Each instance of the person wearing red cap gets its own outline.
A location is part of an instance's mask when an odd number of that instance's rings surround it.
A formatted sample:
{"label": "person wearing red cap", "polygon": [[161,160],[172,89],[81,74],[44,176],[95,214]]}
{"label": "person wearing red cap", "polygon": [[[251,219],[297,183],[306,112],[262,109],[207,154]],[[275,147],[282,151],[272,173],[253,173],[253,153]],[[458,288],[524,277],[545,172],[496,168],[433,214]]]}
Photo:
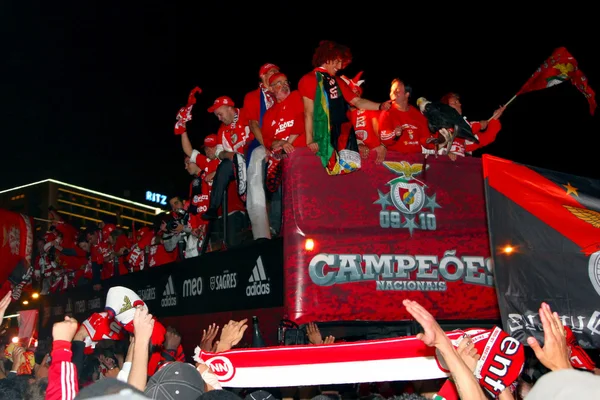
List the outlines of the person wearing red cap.
{"label": "person wearing red cap", "polygon": [[271,63],[265,63],[259,70],[259,76],[260,82],[258,88],[246,94],[244,98],[243,108],[249,121],[249,125],[258,143],[263,144],[262,132],[261,129],[263,117],[266,111],[274,104],[275,100],[269,89],[269,80],[272,75],[280,71],[279,67]]}
{"label": "person wearing red cap", "polygon": [[217,136],[217,144],[214,156],[221,160],[213,180],[213,186],[208,209],[201,217],[206,220],[213,220],[218,218],[218,211],[222,203],[224,192],[231,181],[236,180],[239,196],[242,201],[246,201],[246,191],[247,185],[245,156],[249,144],[254,138],[243,109],[237,108],[231,98],[224,95],[215,100],[214,104],[208,108],[208,112],[214,113],[221,123]]}
{"label": "person wearing red cap", "polygon": [[267,153],[264,144],[262,130],[264,113],[273,106],[275,99],[269,88],[269,79],[275,74],[279,72],[279,67],[271,63],[266,63],[259,70],[259,87],[245,95],[243,109],[248,119],[250,128],[256,138],[250,143],[246,157],[248,172],[248,193],[246,205],[251,223],[254,239],[270,239],[271,235],[267,211],[267,203],[264,188],[264,164]]}
{"label": "person wearing red cap", "polygon": [[207,211],[213,182],[219,162],[216,156],[217,136],[214,134],[207,135],[204,139],[203,149],[205,154],[200,153],[198,150],[192,148],[187,132],[182,132],[181,137],[183,150],[186,155],[185,163],[185,167],[189,174],[194,177],[190,184],[189,197],[189,201],[187,209],[190,215],[189,222],[190,227],[195,236],[204,237],[207,222],[201,218],[201,214]]}
{"label": "person wearing red cap", "polygon": [[305,120],[306,139],[308,147],[320,157],[321,161],[329,175],[345,174],[359,169],[361,163],[356,136],[351,132],[346,143],[341,146],[338,140],[342,132],[342,124],[349,121],[346,115],[347,103],[357,108],[367,110],[385,110],[390,108],[390,102],[377,103],[362,98],[354,93],[345,81],[335,75],[351,62],[352,56],[349,48],[331,41],[321,41],[313,56],[313,65],[315,69],[302,77],[298,85],[298,90],[303,96]]}

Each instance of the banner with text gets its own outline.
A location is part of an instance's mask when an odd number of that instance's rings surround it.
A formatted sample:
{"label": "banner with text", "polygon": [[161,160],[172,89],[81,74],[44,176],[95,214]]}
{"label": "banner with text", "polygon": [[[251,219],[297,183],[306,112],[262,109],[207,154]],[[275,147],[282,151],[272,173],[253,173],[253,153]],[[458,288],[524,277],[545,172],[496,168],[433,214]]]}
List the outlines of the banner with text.
{"label": "banner with text", "polygon": [[285,308],[295,322],[352,320],[387,321],[410,319],[404,308],[399,306],[404,298],[416,299],[438,319],[498,319],[499,315],[493,279],[486,220],[481,160],[473,157],[460,158],[454,163],[446,157],[424,159],[423,155],[388,152],[385,163],[374,164],[374,155],[363,163],[361,170],[344,176],[327,176],[317,158],[309,150],[298,149],[284,163],[284,188],[287,206],[284,213],[285,257]]}
{"label": "banner with text", "polygon": [[171,317],[265,308],[279,307],[283,306],[283,273],[282,269],[283,247],[281,239],[274,239],[267,242],[233,249],[223,252],[209,253],[203,256],[165,265],[103,281],[103,290],[94,292],[90,286],[72,289],[63,294],[42,296],[42,304],[40,312],[40,332],[48,332],[54,322],[64,319],[65,314],[71,315],[81,322],[94,312],[103,311],[106,293],[111,286],[125,286],[135,291],[147,304],[151,313],[158,317]]}

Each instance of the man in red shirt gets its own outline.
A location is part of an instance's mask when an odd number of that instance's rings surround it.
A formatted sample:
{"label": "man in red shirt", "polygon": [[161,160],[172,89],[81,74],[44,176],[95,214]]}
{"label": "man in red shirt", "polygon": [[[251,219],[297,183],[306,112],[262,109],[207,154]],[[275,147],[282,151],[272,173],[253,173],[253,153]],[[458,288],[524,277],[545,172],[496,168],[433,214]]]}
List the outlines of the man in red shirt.
{"label": "man in red shirt", "polygon": [[186,156],[185,168],[194,178],[190,184],[189,201],[187,209],[191,215],[189,220],[190,227],[194,230],[208,223],[199,216],[208,210],[210,193],[212,188],[214,177],[220,161],[216,157],[217,135],[211,134],[205,137],[203,147],[206,154],[203,154],[193,148],[186,131],[181,136],[183,149]]}
{"label": "man in red shirt", "polygon": [[250,129],[254,135],[255,139],[249,146],[249,152],[251,153],[253,149],[259,145],[263,145],[263,138],[261,129],[263,117],[265,113],[275,102],[274,97],[269,88],[269,78],[274,74],[279,72],[279,67],[271,63],[265,63],[259,70],[260,83],[258,88],[246,94],[243,103],[243,109],[248,120]]}
{"label": "man in red shirt", "polygon": [[218,211],[221,206],[224,193],[230,182],[235,180],[237,184],[239,197],[245,202],[247,185],[245,155],[249,144],[254,138],[243,109],[237,108],[231,98],[223,96],[216,99],[213,105],[207,111],[213,113],[222,122],[217,135],[217,143],[215,155],[221,161],[216,171],[213,181],[213,187],[211,193],[208,210],[201,217],[206,220],[218,219]]}
{"label": "man in red shirt", "polygon": [[281,182],[281,168],[280,161],[285,154],[290,154],[298,147],[306,147],[306,141],[304,123],[304,106],[302,98],[298,90],[291,91],[290,83],[285,74],[278,73],[271,76],[269,81],[270,87],[276,98],[276,104],[267,111],[264,116],[263,133],[264,145],[268,149],[266,187],[271,192],[276,192]]}
{"label": "man in red shirt", "polygon": [[290,83],[284,73],[278,73],[271,76],[269,83],[272,90],[276,98],[276,104],[265,113],[263,128],[263,138],[265,147],[273,152],[281,149],[287,154],[293,152],[295,147],[302,147],[306,146],[306,142],[304,124],[304,106],[301,94],[298,90],[291,91]]}
{"label": "man in red shirt", "polygon": [[208,221],[201,218],[201,214],[208,210],[210,196],[214,177],[220,161],[215,157],[217,142],[217,136],[214,134],[210,134],[204,138],[203,150],[205,154],[203,154],[193,148],[186,132],[181,133],[182,147],[186,155],[185,166],[186,170],[194,177],[190,184],[188,200],[185,208],[189,214],[188,225],[185,229],[190,231],[186,239],[187,245],[185,254],[187,258],[197,255],[198,249],[206,238]]}
{"label": "man in red shirt", "polygon": [[267,110],[273,106],[275,99],[269,89],[268,81],[270,77],[279,72],[279,68],[275,64],[267,63],[262,66],[259,71],[259,76],[261,80],[259,88],[245,95],[243,110],[255,139],[250,144],[246,156],[248,168],[247,174],[248,178],[247,197],[246,205],[251,223],[254,239],[271,239],[271,234],[267,210],[267,203],[264,188],[264,182],[265,178],[264,169],[265,158],[267,153],[263,141],[262,127],[263,117]]}
{"label": "man in red shirt", "polygon": [[319,156],[328,174],[333,175],[349,173],[360,168],[361,162],[358,152],[358,145],[353,130],[350,130],[347,140],[340,140],[342,133],[342,124],[349,121],[346,115],[347,103],[364,110],[380,110],[390,108],[390,103],[376,103],[356,95],[344,81],[335,75],[352,61],[350,49],[345,46],[329,41],[321,41],[313,56],[313,65],[315,69],[302,77],[298,85],[298,90],[303,97],[305,120],[306,141],[309,148]]}
{"label": "man in red shirt", "polygon": [[428,126],[428,121],[417,108],[408,103],[412,94],[412,88],[399,79],[393,79],[389,96],[392,101],[392,107],[388,110],[381,113],[379,120],[380,135],[382,143],[390,150],[397,151],[403,153],[423,153],[425,149],[433,148],[435,146],[426,142],[432,136]]}

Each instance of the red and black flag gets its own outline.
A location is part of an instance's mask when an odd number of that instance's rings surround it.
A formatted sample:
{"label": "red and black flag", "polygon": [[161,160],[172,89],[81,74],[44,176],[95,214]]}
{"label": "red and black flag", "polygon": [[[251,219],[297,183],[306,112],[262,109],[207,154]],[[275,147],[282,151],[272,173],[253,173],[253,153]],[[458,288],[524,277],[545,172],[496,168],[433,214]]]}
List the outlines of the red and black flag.
{"label": "red and black flag", "polygon": [[569,81],[584,95],[589,104],[591,114],[593,115],[597,106],[595,98],[595,92],[591,87],[587,78],[579,68],[577,60],[573,57],[565,47],[561,47],[554,50],[551,56],[546,60],[542,64],[522,87],[517,94],[518,95],[533,91],[544,89],[564,82]]}
{"label": "red and black flag", "polygon": [[600,181],[525,165],[487,155],[483,155],[483,162],[489,235],[494,262],[494,273],[500,310],[505,330],[524,342],[532,334],[543,343],[543,334],[538,312],[541,302],[546,302],[558,313],[564,324],[571,327],[581,345],[586,348],[600,347]]}

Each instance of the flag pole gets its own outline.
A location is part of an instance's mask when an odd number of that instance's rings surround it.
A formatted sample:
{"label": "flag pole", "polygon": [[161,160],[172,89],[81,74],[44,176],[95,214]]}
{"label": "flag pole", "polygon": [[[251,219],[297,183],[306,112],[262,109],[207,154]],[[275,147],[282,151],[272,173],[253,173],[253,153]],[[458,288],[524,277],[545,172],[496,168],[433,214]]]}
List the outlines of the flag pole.
{"label": "flag pole", "polygon": [[[504,109],[506,107],[517,98],[517,94],[515,94],[508,102],[503,105]],[[491,117],[487,120],[488,122],[492,120],[490,119],[493,119],[493,116]]]}

